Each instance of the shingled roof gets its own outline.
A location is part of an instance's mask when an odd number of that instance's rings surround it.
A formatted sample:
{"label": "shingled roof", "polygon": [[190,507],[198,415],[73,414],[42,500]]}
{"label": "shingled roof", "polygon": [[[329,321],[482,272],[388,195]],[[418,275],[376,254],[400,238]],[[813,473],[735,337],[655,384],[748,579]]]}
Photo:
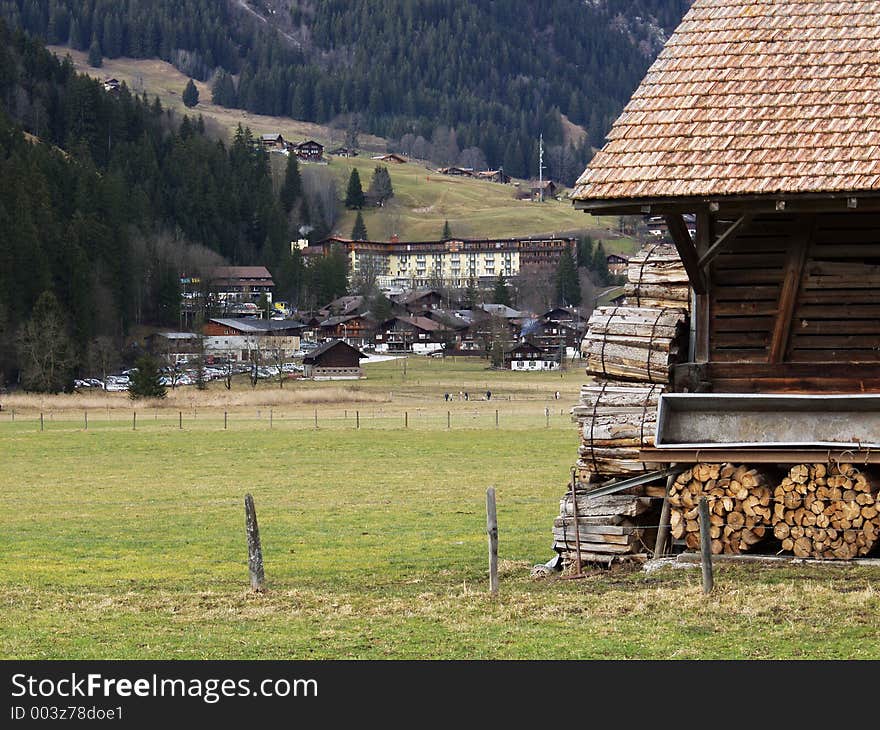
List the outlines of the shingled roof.
{"label": "shingled roof", "polygon": [[577,183],[571,197],[576,201],[588,201],[880,190],[880,13],[877,2],[802,0],[696,0],[609,132],[607,145],[597,153]]}

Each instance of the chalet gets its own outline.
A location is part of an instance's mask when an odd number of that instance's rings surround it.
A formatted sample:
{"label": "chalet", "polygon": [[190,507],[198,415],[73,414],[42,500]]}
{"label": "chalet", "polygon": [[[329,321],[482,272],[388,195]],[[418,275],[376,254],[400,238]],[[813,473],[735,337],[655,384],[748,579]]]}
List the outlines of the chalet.
{"label": "chalet", "polygon": [[563,307],[555,307],[541,314],[539,318],[544,321],[551,322],[573,322],[582,320],[579,313],[575,308]]}
{"label": "chalet", "polygon": [[606,258],[607,266],[610,273],[614,275],[621,275],[626,273],[629,260],[627,256],[612,253],[607,255]]}
{"label": "chalet", "polygon": [[465,177],[474,177],[475,173],[473,168],[455,167],[444,167],[438,169],[438,173],[446,175]]}
{"label": "chalet", "polygon": [[388,154],[376,155],[371,157],[372,160],[380,161],[393,164],[403,164],[407,163],[407,159],[401,155],[394,153],[386,153]]}
{"label": "chalet", "polygon": [[347,343],[340,340],[330,340],[303,357],[303,373],[304,377],[320,380],[343,379],[356,379],[365,376],[360,365],[360,359],[367,357],[361,351]]}
{"label": "chalet", "polygon": [[551,180],[545,180],[541,181],[532,181],[529,186],[530,196],[533,200],[545,200],[555,198],[557,191],[557,185]]}
{"label": "chalet", "polygon": [[268,151],[285,151],[286,147],[286,143],[282,135],[276,132],[277,133],[265,133],[260,135],[258,142],[261,148]]}
{"label": "chalet", "polygon": [[363,313],[366,309],[366,301],[364,297],[360,295],[347,295],[338,298],[318,310],[317,314],[326,318],[333,316],[346,316]]}
{"label": "chalet", "polygon": [[292,146],[292,150],[298,159],[309,162],[313,162],[322,161],[324,156],[324,146],[313,140],[306,141]]}
{"label": "chalet", "polygon": [[263,359],[272,351],[278,351],[285,357],[291,357],[300,349],[301,339],[305,324],[298,320],[266,320],[250,318],[227,318],[210,318],[202,328],[206,352],[212,355],[224,357],[231,360],[252,361]]}
{"label": "chalet", "polygon": [[359,154],[357,149],[341,146],[327,152],[330,156],[344,157],[355,157]]}
{"label": "chalet", "polygon": [[493,182],[504,184],[510,183],[511,177],[504,172],[502,168],[497,170],[490,170],[478,171],[474,173],[474,177],[478,179]]}
{"label": "chalet", "polygon": [[115,78],[109,78],[104,80],[103,87],[106,92],[114,94],[120,91],[121,87],[121,83]]}
{"label": "chalet", "polygon": [[378,326],[374,338],[376,352],[412,352],[418,354],[424,354],[443,349],[447,342],[451,344],[454,339],[454,333],[444,324],[422,316],[392,317]]}
{"label": "chalet", "polygon": [[505,349],[504,356],[504,361],[511,370],[535,372],[560,369],[557,355],[551,350],[547,350],[527,340]]}
{"label": "chalet", "polygon": [[248,303],[253,304],[259,301],[264,294],[271,303],[274,289],[274,282],[269,271],[264,266],[225,266],[214,268],[209,277],[209,284],[211,303],[224,309],[236,303]]}
{"label": "chalet", "polygon": [[396,298],[395,301],[401,305],[408,313],[422,313],[428,310],[432,310],[441,309],[443,302],[443,296],[441,292],[436,289],[426,289],[413,291]]}
{"label": "chalet", "polygon": [[341,316],[332,316],[320,322],[318,333],[319,338],[324,340],[333,339],[340,339],[352,345],[359,347],[365,347],[372,342],[373,333],[376,327],[376,322],[366,314],[354,314]]}
{"label": "chalet", "polygon": [[561,345],[567,356],[576,354],[585,332],[585,326],[576,326],[574,322],[559,322],[547,320],[535,319],[525,324],[520,332],[520,336],[528,339],[541,348],[558,352]]}

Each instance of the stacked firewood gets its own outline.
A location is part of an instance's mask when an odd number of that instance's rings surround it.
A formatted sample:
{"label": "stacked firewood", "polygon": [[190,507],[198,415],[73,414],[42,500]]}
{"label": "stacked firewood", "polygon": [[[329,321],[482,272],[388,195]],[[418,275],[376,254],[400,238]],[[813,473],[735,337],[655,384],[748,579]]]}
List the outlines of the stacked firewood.
{"label": "stacked firewood", "polygon": [[662,385],[623,384],[605,381],[582,386],[580,403],[572,409],[573,418],[578,422],[581,440],[577,468],[582,481],[589,482],[594,475],[632,475],[644,472],[648,468],[638,457],[640,447],[653,445],[656,426],[657,408],[660,396],[664,389]]}
{"label": "stacked firewood", "polygon": [[594,375],[628,381],[637,381],[664,384],[669,382],[670,366],[682,360],[687,311],[679,308],[655,308],[610,306],[597,308],[589,319],[587,333],[581,345],[581,351],[587,362],[587,372]]}
{"label": "stacked firewood", "polygon": [[769,535],[772,511],[771,479],[763,472],[745,465],[700,463],[681,473],[671,486],[669,495],[671,534],[677,539],[683,539],[689,549],[698,549],[700,544],[699,503],[704,495],[708,503],[712,554],[739,554],[750,549]]}
{"label": "stacked firewood", "polygon": [[688,277],[675,246],[668,244],[649,244],[641,249],[637,254],[629,259],[627,271],[627,282],[624,291],[628,306],[659,308],[667,307],[688,308],[690,292]]}
{"label": "stacked firewood", "polygon": [[774,500],[772,523],[774,536],[781,541],[782,550],[791,551],[798,557],[849,559],[867,554],[874,546],[880,534],[880,501],[877,484],[851,464],[834,464],[829,466],[818,463],[794,465],[773,492]]}
{"label": "stacked firewood", "polygon": [[[656,518],[653,514],[655,500],[639,494],[620,494],[591,497],[588,493],[578,492],[576,496],[577,502],[577,516],[576,521],[570,492],[560,501],[560,516],[555,519],[553,530],[556,550],[562,554],[564,560],[574,562],[579,548],[582,562],[600,562],[609,563],[618,555],[644,552],[647,543],[652,545],[656,532]],[[575,533],[575,520],[577,524],[577,537]]]}

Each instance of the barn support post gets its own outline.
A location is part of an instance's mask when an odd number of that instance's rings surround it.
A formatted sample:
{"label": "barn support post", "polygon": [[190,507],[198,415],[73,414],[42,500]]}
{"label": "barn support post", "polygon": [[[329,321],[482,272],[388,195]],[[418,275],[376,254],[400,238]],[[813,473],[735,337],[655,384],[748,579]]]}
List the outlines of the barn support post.
{"label": "barn support post", "polygon": [[714,585],[711,546],[709,509],[707,497],[700,497],[699,508],[700,537],[701,549],[702,583],[702,589],[704,594],[709,594]]}
{"label": "barn support post", "polygon": [[[665,554],[669,533],[670,506],[669,501],[669,493],[677,475],[672,474],[667,477],[666,488],[661,510],[661,514],[655,543],[654,554],[654,559]],[[670,468],[676,467],[674,463],[671,463]]]}
{"label": "barn support post", "polygon": [[495,491],[494,487],[488,487],[486,494],[487,520],[488,550],[489,548],[489,578],[490,594],[497,595],[498,591],[498,528]]}
{"label": "barn support post", "polygon": [[265,588],[265,582],[264,567],[260,537],[254,503],[252,495],[248,492],[245,496],[246,531],[248,547],[248,564],[250,584],[253,591],[262,592]]}

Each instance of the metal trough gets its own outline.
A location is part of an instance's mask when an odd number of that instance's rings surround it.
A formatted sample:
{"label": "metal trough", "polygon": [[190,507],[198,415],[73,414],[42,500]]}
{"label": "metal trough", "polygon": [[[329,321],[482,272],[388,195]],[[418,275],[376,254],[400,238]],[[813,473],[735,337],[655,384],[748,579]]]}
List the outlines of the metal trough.
{"label": "metal trough", "polygon": [[655,444],[658,449],[678,449],[740,447],[795,447],[880,448],[880,395],[853,394],[845,395],[669,393],[660,395]]}

